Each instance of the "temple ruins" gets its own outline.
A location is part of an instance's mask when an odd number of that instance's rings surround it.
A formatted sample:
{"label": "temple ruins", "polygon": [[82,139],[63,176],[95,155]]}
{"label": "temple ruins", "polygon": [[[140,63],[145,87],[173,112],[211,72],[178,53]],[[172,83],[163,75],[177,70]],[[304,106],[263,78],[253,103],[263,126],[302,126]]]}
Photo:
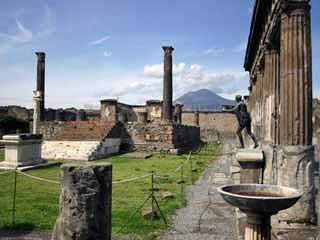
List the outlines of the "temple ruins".
{"label": "temple ruins", "polygon": [[244,67],[250,74],[249,99],[248,104],[252,119],[253,129],[261,145],[265,158],[265,166],[263,178],[263,184],[272,184],[296,188],[303,192],[302,197],[294,207],[281,212],[272,219],[279,227],[293,227],[297,224],[314,224],[316,219],[315,202],[314,169],[314,147],[312,143],[312,62],[310,16],[310,7],[309,0],[302,0],[298,1],[288,0],[283,1],[279,0],[267,1],[257,0],[254,10]]}
{"label": "temple ruins", "polygon": [[[178,154],[195,146],[200,143],[200,130],[199,126],[187,126],[182,124],[182,105],[178,103],[173,105],[172,53],[174,49],[170,46],[163,47],[164,53],[163,101],[157,100],[150,100],[146,101],[146,105],[130,105],[118,102],[116,99],[102,99],[100,102],[100,112],[96,118],[88,119],[85,112],[81,110],[76,112],[76,119],[73,121],[42,121],[35,131],[44,134],[43,153],[44,159],[62,159],[93,160],[113,154],[123,150],[135,149],[145,151],[164,151],[174,154]],[[56,116],[60,117],[59,113],[57,112]],[[45,69],[43,64],[41,69]]]}

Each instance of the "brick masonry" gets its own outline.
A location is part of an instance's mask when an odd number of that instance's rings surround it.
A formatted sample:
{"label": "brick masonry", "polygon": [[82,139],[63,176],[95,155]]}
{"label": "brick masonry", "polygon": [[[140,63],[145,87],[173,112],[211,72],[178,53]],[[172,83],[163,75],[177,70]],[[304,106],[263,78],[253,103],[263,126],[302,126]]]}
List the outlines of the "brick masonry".
{"label": "brick masonry", "polygon": [[[199,112],[199,124],[201,135],[201,140],[209,142],[216,141],[221,138],[227,137],[234,136],[236,132],[238,123],[236,118],[234,114],[222,112]],[[182,124],[190,126],[196,126],[196,112],[192,111],[184,111],[182,114]]]}
{"label": "brick masonry", "polygon": [[159,122],[145,123],[140,123],[136,122],[134,123],[128,123],[123,130],[122,137],[122,142],[140,150],[151,151],[159,151],[163,150],[174,151],[184,150],[185,148],[189,148],[196,145],[200,142],[200,130],[198,127],[178,125]]}

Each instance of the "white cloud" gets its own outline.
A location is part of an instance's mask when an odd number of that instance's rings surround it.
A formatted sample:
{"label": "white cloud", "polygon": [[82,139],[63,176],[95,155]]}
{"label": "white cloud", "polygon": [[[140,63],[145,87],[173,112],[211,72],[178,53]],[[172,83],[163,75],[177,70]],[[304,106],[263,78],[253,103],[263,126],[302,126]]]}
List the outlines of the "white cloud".
{"label": "white cloud", "polygon": [[41,29],[41,31],[34,33],[28,28],[26,26],[23,22],[17,19],[15,21],[15,27],[11,29],[12,34],[0,32],[0,56],[3,56],[9,53],[13,49],[22,46],[27,43],[33,42],[44,37],[47,37],[52,34],[55,30],[53,23],[51,10],[47,5],[44,9],[44,15],[40,16],[40,18],[36,21],[40,23],[36,26]]}
{"label": "white cloud", "polygon": [[216,56],[224,52],[226,50],[223,48],[213,47],[211,48],[210,48],[204,51],[203,54],[205,55],[209,55],[211,54]]}
{"label": "white cloud", "polygon": [[20,21],[16,20],[17,26],[21,32],[21,34],[18,39],[19,41],[23,42],[27,42],[31,41],[33,36],[32,32],[25,27]]}
{"label": "white cloud", "polygon": [[110,36],[105,36],[101,38],[96,40],[89,43],[91,45],[99,45],[110,39]]}
{"label": "white cloud", "polygon": [[112,56],[112,52],[108,50],[106,50],[105,52],[104,50],[103,56],[108,57]]}
{"label": "white cloud", "polygon": [[[144,68],[144,73],[143,73],[145,77],[156,78],[162,78],[163,76],[163,68],[164,70],[163,64],[155,64],[151,65],[145,65]],[[185,69],[185,63],[180,63],[178,64],[173,64],[173,74],[176,75],[183,73]]]}
{"label": "white cloud", "polygon": [[[198,64],[190,64],[181,63],[173,65],[173,77],[174,99],[175,99],[188,92],[203,89],[209,89],[220,95],[233,99],[236,94],[247,94],[248,80],[247,74],[241,70],[237,71],[232,70],[228,71],[215,72],[206,70],[205,67]],[[111,85],[107,89],[102,88],[101,91],[95,93],[95,97],[112,96],[115,98],[119,97],[119,101],[131,104],[142,104],[149,99],[162,99],[163,79],[163,64],[155,64],[151,65],[144,65],[143,74],[136,73],[129,76],[125,79],[121,78],[122,84]]]}
{"label": "white cloud", "polygon": [[7,39],[7,40],[16,42],[25,43],[31,41],[33,36],[32,32],[23,25],[20,21],[16,19],[16,24],[17,28],[19,31],[14,35],[7,34],[5,33],[1,33],[0,31],[0,37]]}

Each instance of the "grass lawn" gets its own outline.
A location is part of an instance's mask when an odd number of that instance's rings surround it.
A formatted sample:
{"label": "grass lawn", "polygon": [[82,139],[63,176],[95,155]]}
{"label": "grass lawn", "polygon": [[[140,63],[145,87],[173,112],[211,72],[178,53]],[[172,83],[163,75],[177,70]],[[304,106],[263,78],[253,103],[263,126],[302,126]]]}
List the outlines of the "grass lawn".
{"label": "grass lawn", "polygon": [[[99,161],[102,162],[111,162],[113,165],[113,182],[124,180],[150,173],[152,169],[159,175],[168,175],[168,177],[155,178],[155,186],[160,189],[156,194],[157,199],[164,214],[169,221],[171,216],[177,208],[183,207],[184,200],[180,185],[175,182],[181,178],[181,170],[171,173],[183,163],[184,168],[184,177],[187,184],[191,184],[191,180],[196,180],[213,160],[213,154],[219,150],[217,145],[204,145],[199,151],[191,156],[191,161],[187,161],[187,155],[175,156],[161,156],[155,153],[152,158],[146,159],[133,159],[117,156],[110,157]],[[13,210],[13,196],[15,173],[2,174],[0,170],[0,228],[13,228],[42,231],[51,231],[58,215],[60,186],[56,184],[39,181],[19,174],[17,176],[16,199],[15,226],[12,225]],[[117,239],[117,236],[124,234],[131,234],[142,237],[140,239],[148,239],[151,234],[158,233],[166,227],[161,219],[153,221],[145,220],[141,215],[141,210],[126,224],[130,217],[143,202],[150,193],[151,183],[151,177],[147,177],[136,181],[125,183],[113,184],[112,207],[112,223],[113,239]],[[25,173],[55,181],[59,181],[59,176],[60,170],[58,166],[44,169],[32,170]],[[175,194],[176,198],[168,200],[162,199],[162,192],[169,191]],[[148,201],[144,207],[151,207],[151,201]],[[191,178],[191,168],[197,168],[198,172],[192,172]],[[0,160],[4,154],[0,152]]]}

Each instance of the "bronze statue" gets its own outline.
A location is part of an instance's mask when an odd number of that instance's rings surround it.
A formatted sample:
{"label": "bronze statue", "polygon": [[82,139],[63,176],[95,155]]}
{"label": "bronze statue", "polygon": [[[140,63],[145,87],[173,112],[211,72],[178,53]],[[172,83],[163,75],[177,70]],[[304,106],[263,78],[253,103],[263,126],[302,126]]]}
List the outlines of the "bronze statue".
{"label": "bronze statue", "polygon": [[241,148],[242,148],[246,147],[244,145],[242,133],[241,133],[244,128],[246,129],[248,134],[252,139],[254,143],[254,148],[258,148],[258,144],[254,134],[251,131],[251,119],[249,113],[248,114],[246,103],[242,100],[242,96],[241,95],[237,95],[235,99],[237,103],[237,105],[233,108],[229,110],[225,109],[223,109],[223,111],[235,113],[238,121],[238,125],[237,134],[240,142]]}

